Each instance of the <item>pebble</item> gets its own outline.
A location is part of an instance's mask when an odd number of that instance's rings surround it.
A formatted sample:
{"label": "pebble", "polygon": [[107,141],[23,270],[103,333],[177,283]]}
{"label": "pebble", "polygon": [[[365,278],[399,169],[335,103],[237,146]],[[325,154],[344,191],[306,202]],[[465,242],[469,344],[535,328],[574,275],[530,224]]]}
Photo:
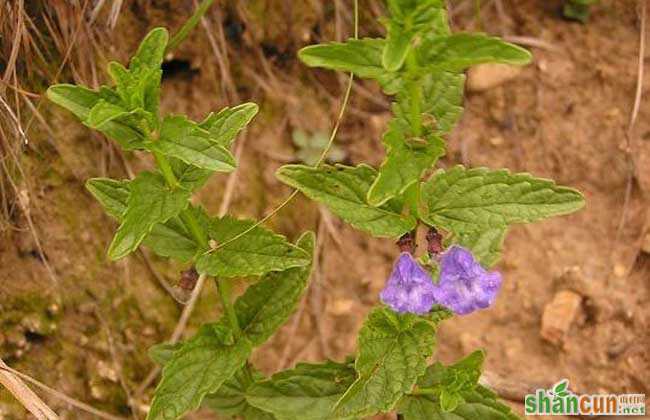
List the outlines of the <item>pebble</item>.
{"label": "pebble", "polygon": [[627,275],[627,270],[625,266],[621,264],[615,264],[614,269],[614,274],[615,276],[620,278],[625,277],[626,273]]}
{"label": "pebble", "polygon": [[571,326],[581,311],[582,296],[570,290],[563,290],[556,293],[551,302],[546,305],[542,317],[542,321],[540,334],[542,338],[555,345],[560,346],[564,343]]}
{"label": "pebble", "polygon": [[474,66],[468,72],[467,85],[466,85],[469,92],[481,92],[489,90],[515,78],[521,73],[522,67],[505,64],[500,64],[488,63]]}

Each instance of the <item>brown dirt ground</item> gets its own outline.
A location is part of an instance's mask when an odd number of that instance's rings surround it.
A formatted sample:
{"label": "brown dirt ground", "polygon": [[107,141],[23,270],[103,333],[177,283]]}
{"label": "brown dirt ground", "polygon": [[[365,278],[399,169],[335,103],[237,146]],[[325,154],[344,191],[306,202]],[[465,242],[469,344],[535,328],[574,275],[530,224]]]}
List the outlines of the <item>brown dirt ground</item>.
{"label": "brown dirt ground", "polygon": [[[577,392],[650,392],[650,256],[642,251],[650,183],[650,113],[647,70],[637,125],[630,135],[631,153],[627,153],[626,133],[636,86],[639,22],[634,0],[606,0],[596,7],[587,26],[559,19],[557,1],[485,2],[481,15],[482,28],[489,33],[519,35],[545,40],[557,49],[533,48],[534,62],[512,81],[482,93],[467,94],[463,119],[449,140],[450,151],[440,166],[461,163],[530,172],[582,190],[587,198],[587,208],[574,215],[512,230],[507,239],[500,268],[506,278],[502,292],[494,308],[446,322],[440,330],[438,356],[452,362],[480,346],[487,351],[487,370],[520,384],[547,386],[566,376]],[[137,170],[151,164],[142,154],[124,154],[46,103],[41,109],[50,131],[35,122],[19,161],[25,174],[14,178],[28,212],[19,210],[17,200],[2,192],[12,212],[0,241],[0,355],[10,365],[67,394],[115,414],[128,415],[127,401],[151,367],[145,349],[169,336],[181,309],[160,287],[140,254],[114,264],[103,256],[115,226],[84,189],[83,180],[92,176],[126,177],[125,166]],[[345,79],[332,73],[305,69],[294,56],[303,44],[346,37],[352,27],[347,2],[288,2],[258,0],[245,4],[234,2],[215,6],[209,15],[214,39],[228,42],[224,74],[202,26],[175,53],[181,69],[163,81],[163,111],[187,114],[196,119],[239,98],[259,102],[262,110],[247,134],[231,208],[233,215],[261,218],[290,193],[272,175],[279,166],[296,158],[290,138],[293,129],[328,131],[335,120]],[[272,228],[293,238],[306,228],[321,232],[320,264],[302,308],[272,340],[254,355],[254,361],[266,374],[301,360],[339,359],[355,351],[355,335],[382,287],[398,250],[389,241],[372,239],[322,212],[301,195],[268,223]],[[115,30],[106,29],[107,10],[102,12],[90,32],[83,31],[60,80],[75,78],[91,83],[106,79],[102,70],[109,58],[125,61],[147,30],[160,24],[176,30],[192,8],[191,1],[125,1]],[[373,83],[359,82],[337,141],[346,150],[349,163],[369,162],[378,166],[383,155],[380,139],[387,117],[388,102]],[[557,291],[571,288],[582,296],[582,307],[563,344],[556,346],[540,338],[542,313]],[[188,332],[220,312],[211,283],[202,295]],[[219,208],[227,176],[216,175],[197,198],[214,214]],[[0,419],[28,418],[4,389],[0,393]],[[174,285],[182,268],[150,255],[153,269]],[[372,35],[381,30],[373,20],[380,2],[369,2],[362,16],[362,33]],[[47,273],[27,224],[27,212],[32,218],[48,262],[58,279],[58,286]],[[475,14],[462,5],[453,22],[456,29],[477,29]],[[630,156],[636,164],[624,226],[617,236],[626,196]],[[65,418],[90,418],[51,398],[46,399]],[[153,389],[134,404],[140,418]],[[96,70],[87,56],[98,59]],[[502,3],[504,14],[497,13],[497,4]],[[206,412],[194,417],[211,418]]]}

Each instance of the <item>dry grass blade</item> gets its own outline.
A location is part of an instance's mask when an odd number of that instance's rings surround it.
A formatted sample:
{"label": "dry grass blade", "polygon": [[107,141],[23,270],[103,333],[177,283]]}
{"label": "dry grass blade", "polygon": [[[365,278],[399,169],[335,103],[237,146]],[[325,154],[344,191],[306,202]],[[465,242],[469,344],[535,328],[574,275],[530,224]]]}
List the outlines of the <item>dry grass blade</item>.
{"label": "dry grass blade", "polygon": [[[4,364],[0,364],[0,372],[9,373],[40,388],[60,400],[78,409],[94,415],[98,418],[109,420],[125,420],[125,418],[106,413],[95,408],[87,404],[66,395],[38,381],[27,375],[13,369]],[[52,419],[58,419],[56,416]]]}
{"label": "dry grass blade", "polygon": [[58,420],[58,415],[38,397],[19,377],[8,370],[8,366],[0,358],[0,383],[32,414],[39,420]]}
{"label": "dry grass blade", "polygon": [[621,215],[613,244],[613,249],[616,249],[626,222],[636,168],[636,164],[634,158],[634,145],[632,139],[633,131],[638,115],[642,98],[644,71],[644,65],[646,34],[647,4],[645,0],[639,0],[638,4],[640,17],[639,48],[636,87],[633,107],[627,129],[625,134],[626,140],[626,150],[628,167],[628,171],[623,209]]}

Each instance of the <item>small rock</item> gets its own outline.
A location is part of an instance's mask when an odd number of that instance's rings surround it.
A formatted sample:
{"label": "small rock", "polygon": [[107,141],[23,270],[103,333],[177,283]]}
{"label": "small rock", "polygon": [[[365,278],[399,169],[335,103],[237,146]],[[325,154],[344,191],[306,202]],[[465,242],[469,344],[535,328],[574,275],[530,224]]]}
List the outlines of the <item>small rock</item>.
{"label": "small rock", "polygon": [[327,309],[329,313],[339,316],[341,315],[345,315],[350,313],[353,307],[355,302],[350,299],[335,299],[331,304],[327,305]]}
{"label": "small rock", "polygon": [[503,137],[499,136],[495,136],[495,137],[490,138],[489,143],[490,141],[490,144],[496,147],[497,147],[503,144],[504,142],[504,141]]}
{"label": "small rock", "polygon": [[101,378],[106,379],[112,382],[117,382],[119,378],[116,370],[107,362],[103,360],[98,360],[96,366],[96,372]]}
{"label": "small rock", "polygon": [[564,290],[555,294],[553,300],[545,306],[542,317],[541,334],[542,338],[558,346],[562,345],[572,324],[579,314],[581,308],[582,296],[572,291]]}
{"label": "small rock", "polygon": [[519,75],[521,71],[521,67],[504,64],[482,64],[472,67],[468,72],[467,88],[469,92],[482,92],[500,85],[514,78]]}
{"label": "small rock", "polygon": [[615,276],[621,278],[626,276],[627,270],[625,266],[621,264],[615,264],[614,269],[614,274]]}

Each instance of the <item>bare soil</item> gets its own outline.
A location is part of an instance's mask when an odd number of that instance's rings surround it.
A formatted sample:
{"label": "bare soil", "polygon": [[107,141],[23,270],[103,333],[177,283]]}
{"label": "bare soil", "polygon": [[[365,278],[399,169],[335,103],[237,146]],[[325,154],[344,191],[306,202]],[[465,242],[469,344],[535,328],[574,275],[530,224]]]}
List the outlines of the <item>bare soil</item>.
{"label": "bare soil", "polygon": [[[645,72],[642,102],[635,127],[627,133],[636,90],[640,24],[636,1],[605,0],[595,7],[588,25],[562,20],[559,1],[485,1],[478,20],[469,2],[454,2],[453,27],[546,41],[545,47],[531,47],[535,61],[511,81],[481,93],[467,93],[463,121],[449,139],[449,153],[439,164],[444,167],[459,163],[528,172],[580,189],[586,196],[587,208],[573,215],[530,226],[513,228],[506,240],[504,257],[497,267],[505,277],[504,287],[494,308],[445,322],[439,333],[438,358],[449,363],[480,347],[486,349],[488,371],[523,387],[546,386],[568,377],[575,392],[650,392],[650,255],[643,251],[648,222],[648,195],[650,191],[650,76]],[[28,133],[30,144],[19,157],[23,172],[14,178],[19,195],[3,194],[13,210],[0,242],[0,355],[9,365],[65,393],[113,414],[129,416],[129,399],[137,417],[141,419],[154,387],[137,396],[138,386],[153,366],[145,349],[169,337],[182,308],[160,286],[153,272],[173,285],[183,268],[146,253],[150,268],[141,253],[117,263],[108,262],[104,254],[116,226],[83,188],[84,179],[94,176],[124,177],[151,164],[143,154],[121,152],[45,102],[41,109],[50,128],[36,122]],[[186,113],[196,119],[237,100],[254,100],[262,110],[246,134],[230,211],[241,217],[262,218],[291,192],[274,178],[276,168],[296,159],[290,133],[296,129],[328,132],[334,123],[343,92],[345,76],[307,69],[296,60],[296,50],[309,43],[347,37],[352,27],[348,2],[288,2],[259,1],[216,4],[209,15],[210,33],[219,55],[201,25],[170,59],[163,85],[163,112]],[[300,195],[268,223],[270,227],[292,238],[308,228],[320,233],[320,260],[301,308],[280,332],[254,355],[254,364],[267,374],[304,360],[341,359],[355,351],[355,337],[365,316],[376,300],[398,251],[391,241],[373,239],[350,228]],[[87,51],[74,50],[60,80],[74,76],[94,85],[106,79],[103,70],[108,59],[126,60],[148,29],[161,24],[175,31],[193,8],[190,1],[124,2],[115,30],[106,27],[108,9],[99,14],[91,35],[99,43],[96,70],[82,60]],[[373,83],[357,82],[337,142],[347,152],[346,162],[380,164],[383,154],[380,138],[388,117],[389,102]],[[570,289],[581,296],[581,308],[562,343],[552,344],[540,336],[542,314],[557,292]],[[207,284],[186,334],[220,314],[213,284]],[[197,197],[214,214],[223,200],[227,176],[217,175]],[[380,2],[362,2],[362,34],[373,36],[382,30],[372,19],[381,10]],[[0,390],[0,418],[20,419],[29,417],[5,390]],[[44,397],[65,418],[92,418],[55,399]],[[36,232],[43,249],[42,257],[32,234]],[[194,418],[214,418],[208,413],[197,413]],[[91,42],[81,38],[78,48]]]}

